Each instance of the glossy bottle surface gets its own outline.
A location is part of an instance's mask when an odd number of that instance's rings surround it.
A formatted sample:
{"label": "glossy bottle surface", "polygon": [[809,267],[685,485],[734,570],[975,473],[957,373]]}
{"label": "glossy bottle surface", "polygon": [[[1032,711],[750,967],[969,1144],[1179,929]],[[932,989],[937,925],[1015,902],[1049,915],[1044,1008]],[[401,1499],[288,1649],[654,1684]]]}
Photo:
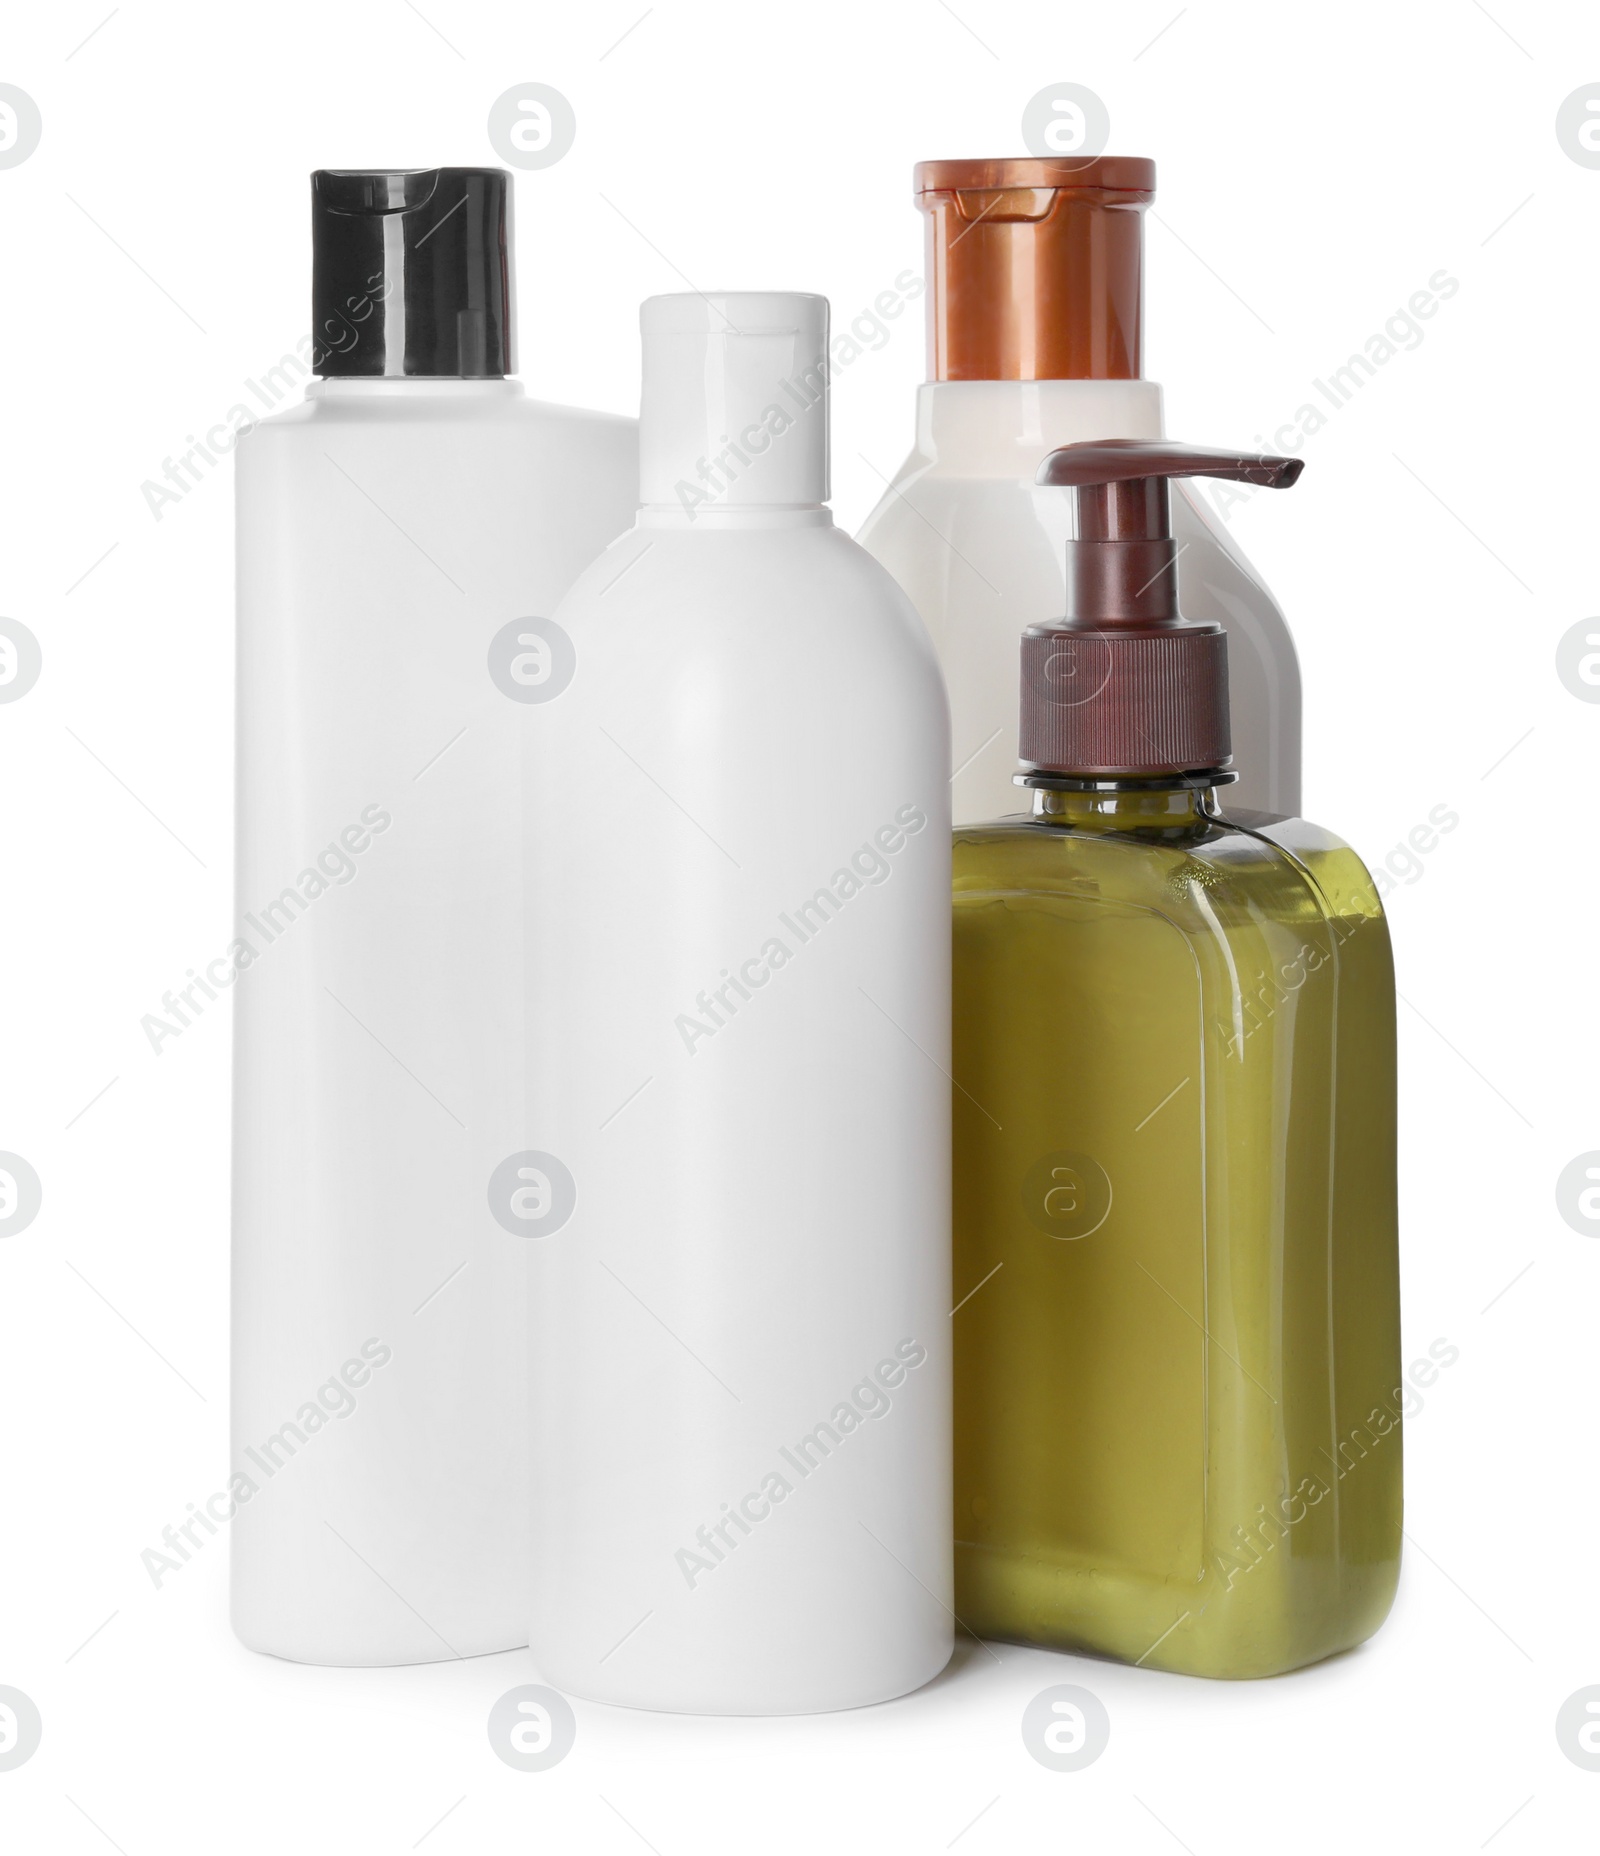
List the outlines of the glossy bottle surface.
{"label": "glossy bottle surface", "polygon": [[1401,1506],[1393,976],[1387,930],[1367,873],[1347,846],[1301,819],[1230,823],[1202,794],[1037,792],[1034,814],[956,833],[954,859],[955,1291],[955,1432],[957,1612],[977,1632],[1209,1676],[1259,1676],[1297,1667],[1363,1640],[1384,1620],[1398,1577]]}

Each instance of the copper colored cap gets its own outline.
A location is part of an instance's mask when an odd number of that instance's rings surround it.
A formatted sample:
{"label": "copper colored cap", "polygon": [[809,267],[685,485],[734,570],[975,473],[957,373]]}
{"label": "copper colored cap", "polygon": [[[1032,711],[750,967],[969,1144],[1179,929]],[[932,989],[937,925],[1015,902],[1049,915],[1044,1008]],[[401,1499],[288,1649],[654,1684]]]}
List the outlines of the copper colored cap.
{"label": "copper colored cap", "polygon": [[1085,160],[1026,158],[927,161],[915,169],[916,204],[928,215],[929,349],[931,372],[935,380],[1137,379],[1141,370],[1142,214],[1154,194],[1155,164],[1146,158],[1103,156]]}
{"label": "copper colored cap", "polygon": [[1304,468],[1301,459],[1212,451],[1163,441],[1099,440],[1063,447],[1045,458],[1036,481],[1076,492],[1076,539],[1067,545],[1067,614],[1056,623],[1028,627],[1022,641],[1021,759],[1038,773],[1077,778],[1155,777],[1223,769],[1230,756],[1226,634],[1219,625],[1184,620],[1178,603],[1177,552],[1170,531],[1168,481],[1173,477],[1211,476],[1276,488],[1292,486]]}

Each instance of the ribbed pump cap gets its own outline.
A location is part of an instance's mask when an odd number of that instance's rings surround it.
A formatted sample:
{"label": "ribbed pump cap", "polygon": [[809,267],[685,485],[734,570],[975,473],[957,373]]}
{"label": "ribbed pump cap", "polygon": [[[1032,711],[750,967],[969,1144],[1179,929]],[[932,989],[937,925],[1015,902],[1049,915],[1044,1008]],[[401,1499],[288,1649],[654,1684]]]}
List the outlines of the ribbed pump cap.
{"label": "ribbed pump cap", "polygon": [[515,372],[510,173],[495,168],[439,168],[424,170],[319,170],[312,174],[314,370],[324,377],[498,378]]}
{"label": "ribbed pump cap", "polygon": [[678,508],[692,517],[722,508],[816,506],[829,496],[828,359],[828,303],[822,296],[786,292],[716,292],[654,296],[641,305],[643,353],[640,423],[641,502]]}
{"label": "ribbed pump cap", "polygon": [[1067,615],[1054,623],[1027,627],[1022,642],[1021,758],[1035,773],[1083,778],[1155,777],[1222,769],[1231,754],[1225,631],[1215,623],[1190,622],[1181,616],[1177,594],[1176,551],[1170,528],[1168,479],[1208,475],[1275,488],[1294,484],[1304,466],[1300,459],[1222,453],[1158,441],[1104,440],[1062,447],[1044,460],[1036,481],[1076,491],[1076,539],[1067,545]]}

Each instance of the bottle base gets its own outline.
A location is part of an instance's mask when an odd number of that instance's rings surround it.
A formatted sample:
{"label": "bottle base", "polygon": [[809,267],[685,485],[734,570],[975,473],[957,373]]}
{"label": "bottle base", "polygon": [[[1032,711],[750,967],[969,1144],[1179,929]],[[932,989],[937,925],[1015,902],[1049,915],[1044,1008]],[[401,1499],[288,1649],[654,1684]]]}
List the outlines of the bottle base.
{"label": "bottle base", "polygon": [[1270,1592],[1251,1610],[1237,1602],[1250,1592],[1180,1587],[1154,1578],[1047,1566],[1033,1558],[957,1543],[957,1607],[966,1625],[984,1639],[1106,1659],[1138,1667],[1214,1680],[1254,1680],[1291,1673],[1357,1647],[1377,1631],[1389,1613],[1397,1583],[1398,1563],[1348,1567],[1334,1584],[1296,1598],[1281,1589]]}
{"label": "bottle base", "polygon": [[460,1641],[429,1643],[364,1642],[248,1629],[235,1620],[232,1626],[235,1639],[250,1652],[306,1666],[334,1668],[380,1668],[420,1666],[488,1656],[527,1648],[526,1635],[511,1632],[480,1635],[456,1634]]}
{"label": "bottle base", "polygon": [[953,1652],[953,1644],[943,1644],[927,1663],[912,1672],[869,1685],[797,1684],[785,1691],[774,1685],[707,1682],[701,1686],[683,1683],[681,1676],[671,1687],[644,1682],[617,1682],[563,1674],[557,1665],[539,1662],[540,1674],[550,1685],[571,1699],[649,1712],[702,1716],[743,1717],[779,1717],[841,1712],[884,1704],[917,1692],[944,1672]]}

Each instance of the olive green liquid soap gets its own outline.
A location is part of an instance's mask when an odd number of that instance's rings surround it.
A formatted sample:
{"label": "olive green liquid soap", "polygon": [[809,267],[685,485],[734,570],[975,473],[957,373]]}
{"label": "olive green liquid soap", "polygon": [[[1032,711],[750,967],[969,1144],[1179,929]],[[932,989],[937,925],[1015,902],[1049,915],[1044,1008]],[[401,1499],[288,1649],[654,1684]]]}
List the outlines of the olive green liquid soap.
{"label": "olive green liquid soap", "polygon": [[1396,1225],[1394,987],[1388,934],[1375,890],[1354,852],[1305,820],[1225,817],[1226,693],[1222,635],[1181,621],[1162,582],[1164,479],[1176,464],[1291,483],[1287,460],[1218,459],[1169,446],[1101,443],[1056,452],[1040,477],[1100,493],[1086,513],[1081,490],[1073,614],[1025,637],[1023,752],[1033,812],[955,835],[954,865],[955,1285],[955,1506],[957,1613],[978,1634],[1094,1653],[1185,1673],[1235,1678],[1283,1672],[1362,1641],[1381,1624],[1395,1591],[1401,1540],[1400,1344]]}

